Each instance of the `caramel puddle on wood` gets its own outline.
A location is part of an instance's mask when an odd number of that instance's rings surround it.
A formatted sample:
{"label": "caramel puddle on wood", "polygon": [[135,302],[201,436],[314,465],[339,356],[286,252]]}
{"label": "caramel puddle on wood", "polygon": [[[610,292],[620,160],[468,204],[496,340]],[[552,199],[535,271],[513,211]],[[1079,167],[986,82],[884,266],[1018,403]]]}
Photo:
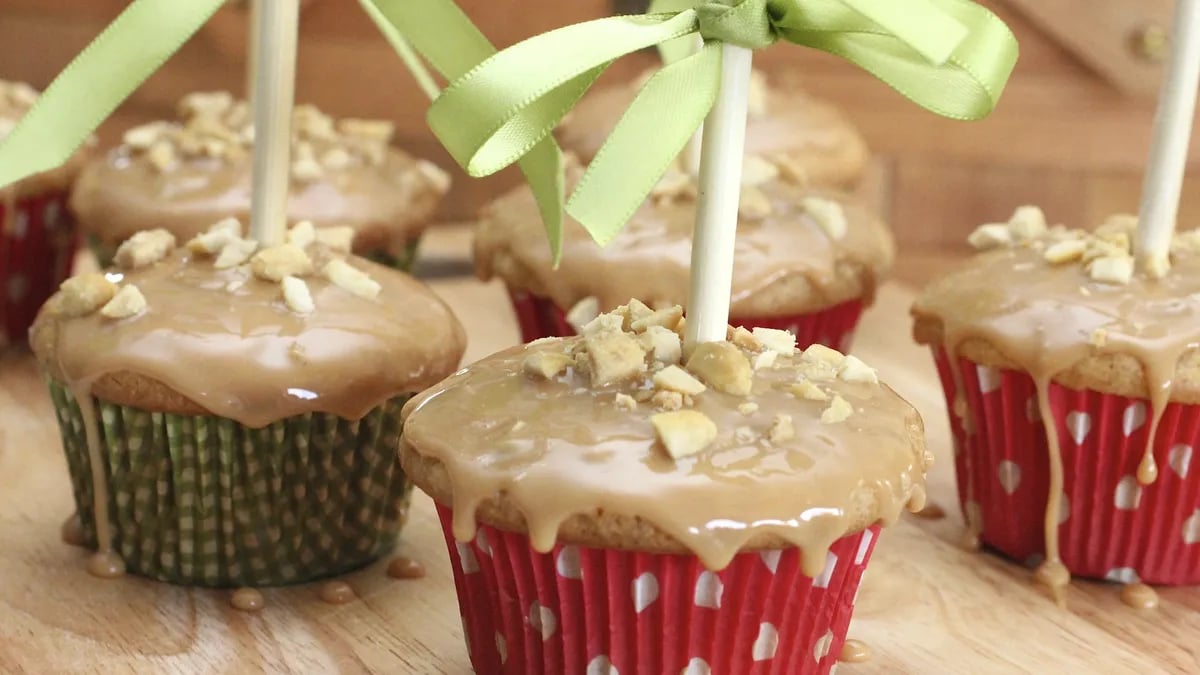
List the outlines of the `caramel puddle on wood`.
{"label": "caramel puddle on wood", "polygon": [[319,596],[324,602],[335,605],[346,604],[355,600],[356,596],[353,590],[347,583],[340,581],[330,581],[321,585],[318,592]]}
{"label": "caramel puddle on wood", "polygon": [[86,546],[81,522],[78,513],[74,513],[65,520],[60,529],[61,540],[68,545],[80,547]]}
{"label": "caramel puddle on wood", "polygon": [[387,570],[387,575],[394,579],[416,579],[426,576],[426,570],[422,563],[416,560],[408,558],[404,556],[397,556],[390,561]]}
{"label": "caramel puddle on wood", "polygon": [[255,612],[261,610],[265,605],[265,600],[261,593],[257,589],[251,588],[239,588],[231,596],[230,604],[235,609],[246,612]]}
{"label": "caramel puddle on wood", "polygon": [[1131,583],[1124,586],[1120,593],[1120,598],[1126,605],[1135,609],[1144,610],[1154,609],[1158,607],[1159,603],[1159,598],[1157,592],[1151,587],[1142,583]]}
{"label": "caramel puddle on wood", "polygon": [[847,639],[843,645],[838,658],[838,662],[853,663],[862,663],[871,660],[871,649],[867,644],[859,640],[853,639]]}

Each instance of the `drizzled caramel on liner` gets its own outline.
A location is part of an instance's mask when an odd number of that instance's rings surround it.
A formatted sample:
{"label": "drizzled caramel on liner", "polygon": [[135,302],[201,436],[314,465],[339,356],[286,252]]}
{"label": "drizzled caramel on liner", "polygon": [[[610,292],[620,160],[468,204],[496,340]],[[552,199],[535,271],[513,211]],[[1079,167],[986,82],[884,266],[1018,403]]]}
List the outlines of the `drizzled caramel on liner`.
{"label": "drizzled caramel on liner", "polygon": [[[1047,226],[1039,208],[1022,207],[1009,223],[982,225],[970,238],[984,252],[974,258],[971,265],[929,286],[913,306],[918,341],[940,346],[947,354],[958,399],[952,406],[969,431],[976,416],[964,394],[961,361],[964,357],[985,366],[1027,372],[1035,383],[1039,415],[1045,423],[1050,472],[1045,525],[1046,558],[1035,575],[1061,603],[1069,575],[1059,557],[1058,533],[1063,481],[1061,440],[1070,434],[1056,426],[1049,398],[1050,383],[1149,400],[1148,439],[1135,476],[1142,485],[1156,481],[1158,473],[1153,454],[1159,423],[1170,401],[1200,402],[1200,339],[1195,330],[1200,321],[1200,230],[1177,233],[1172,249],[1174,268],[1164,279],[1152,280],[1133,268],[1130,244],[1137,223],[1129,216],[1116,216],[1092,232]],[[977,538],[981,527],[976,514],[968,507],[969,536]],[[967,494],[965,500],[969,507],[975,496]]]}
{"label": "drizzled caramel on liner", "polygon": [[[798,353],[793,336],[769,329],[731,330],[728,342],[708,343],[685,355],[678,350],[682,323],[678,307],[655,311],[635,301],[586,325],[578,338],[542,340],[494,355],[464,369],[406,404],[402,462],[414,483],[453,510],[453,533],[460,541],[474,537],[477,516],[489,525],[528,532],[534,549],[547,551],[557,542],[695,554],[709,569],[722,569],[739,551],[799,546],[806,574],[818,575],[833,541],[877,522],[893,523],[906,507],[921,507],[926,464],[921,420],[913,408],[878,380],[868,365],[819,345]],[[695,426],[655,423],[673,413],[687,413],[710,424],[712,433],[695,434]],[[807,382],[825,396],[807,398],[792,392],[798,382]],[[824,415],[839,400],[850,410],[844,417]]]}

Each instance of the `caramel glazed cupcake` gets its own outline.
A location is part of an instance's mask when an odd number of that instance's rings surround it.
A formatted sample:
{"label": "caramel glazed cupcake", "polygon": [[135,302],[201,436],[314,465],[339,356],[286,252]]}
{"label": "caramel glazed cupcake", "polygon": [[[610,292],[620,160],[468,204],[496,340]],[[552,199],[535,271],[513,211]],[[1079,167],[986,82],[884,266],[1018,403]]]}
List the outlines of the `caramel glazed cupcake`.
{"label": "caramel glazed cupcake", "polygon": [[[748,155],[744,165],[730,312],[733,324],[792,330],[802,347],[826,343],[846,349],[863,308],[872,304],[878,283],[891,268],[895,246],[887,226],[837,192],[809,187],[781,156]],[[474,244],[476,273],[484,281],[498,276],[508,285],[525,339],[572,334],[598,314],[634,297],[658,309],[684,303],[689,291],[691,236],[695,218],[697,183],[691,175],[676,168],[670,170],[610,244],[600,249],[581,226],[569,217],[564,224],[562,266],[554,269],[534,199],[528,187],[517,188],[484,210]],[[568,182],[577,182],[583,170],[573,164],[568,166]]]}
{"label": "caramel glazed cupcake", "polygon": [[464,350],[463,331],[446,306],[417,281],[392,269],[349,255],[352,230],[297,224],[284,244],[266,247],[242,237],[239,221],[229,217],[177,248],[174,235],[162,229],[136,233],[115,251],[116,268],[69,279],[43,309],[31,331],[31,344],[48,378],[62,432],[84,543],[98,551],[88,568],[101,577],[128,571],[171,582],[207,586],[262,585],[300,582],[343,572],[371,561],[391,547],[405,514],[410,487],[397,462],[401,407],[408,397],[453,372]]}
{"label": "caramel glazed cupcake", "polygon": [[834,665],[846,632],[856,588],[880,524],[894,523],[905,506],[918,510],[924,501],[924,475],[928,462],[920,416],[858,359],[818,345],[798,352],[793,335],[775,329],[729,329],[729,341],[699,344],[687,354],[681,349],[682,311],[678,306],[657,310],[633,301],[584,325],[581,337],[546,339],[502,352],[472,365],[407,403],[400,459],[414,482],[433,497],[443,517],[472,661],[477,672],[739,673],[746,672],[825,673]]}
{"label": "caramel glazed cupcake", "polygon": [[[121,145],[85,166],[71,197],[71,205],[103,264],[107,265],[116,246],[138,231],[164,227],[184,242],[227,215],[247,219],[251,203],[251,151],[254,135],[250,108],[225,92],[192,94],[181,99],[179,121],[154,122],[126,131]],[[319,228],[338,224],[354,228],[354,253],[407,271],[411,266],[418,240],[449,187],[449,176],[430,162],[415,158],[389,145],[394,127],[389,121],[353,119],[334,120],[311,105],[296,106],[292,119],[291,186],[287,210],[289,222],[309,221]]]}
{"label": "caramel glazed cupcake", "polygon": [[[774,163],[784,165],[790,177],[803,185],[834,187],[851,191],[858,187],[870,157],[869,150],[859,131],[834,107],[799,90],[786,90],[770,86],[764,74],[757,70],[752,73],[749,90],[746,153],[764,156]],[[576,105],[556,133],[563,147],[589,162],[593,158],[647,79],[655,73],[653,69],[645,72],[631,83],[594,89]]]}
{"label": "caramel glazed cupcake", "polygon": [[[1137,219],[1118,215],[1093,231],[1050,227],[1037,207],[1021,207],[1009,222],[980,226],[969,241],[981,252],[964,268],[929,286],[913,307],[916,340],[934,348],[952,416],[960,494],[972,535],[1017,560],[1041,561],[1037,577],[1060,595],[1069,573],[1125,583],[1200,584],[1200,481],[1190,465],[1200,435],[1200,230],[1176,233],[1171,248],[1172,267],[1161,279],[1149,278],[1130,255]],[[1129,597],[1146,597],[1145,586]]]}

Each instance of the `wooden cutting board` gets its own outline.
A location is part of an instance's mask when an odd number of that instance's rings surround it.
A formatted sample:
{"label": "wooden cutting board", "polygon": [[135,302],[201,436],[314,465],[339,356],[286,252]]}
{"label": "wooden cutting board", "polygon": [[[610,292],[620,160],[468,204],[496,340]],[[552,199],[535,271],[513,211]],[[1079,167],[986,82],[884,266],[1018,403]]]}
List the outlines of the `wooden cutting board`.
{"label": "wooden cutting board", "polygon": [[[342,607],[323,603],[313,585],[264,591],[267,607],[255,615],[230,610],[228,592],[184,589],[131,577],[114,581],[95,580],[84,571],[84,552],[59,541],[59,525],[74,510],[51,408],[32,359],[26,353],[0,356],[0,673],[142,672],[147,673],[245,672],[454,674],[470,672],[446,553],[427,498],[419,496],[397,552],[424,561],[429,575],[421,580],[389,580],[382,562],[346,577],[360,599]],[[1200,673],[1200,590],[1163,589],[1160,609],[1139,612],[1120,603],[1117,586],[1079,581],[1070,588],[1067,610],[1060,609],[1029,584],[1030,571],[991,555],[966,552],[957,545],[963,529],[956,507],[944,403],[929,355],[911,343],[906,312],[914,293],[905,287],[888,286],[865,319],[856,351],[925,414],[930,445],[939,458],[928,493],[952,515],[936,522],[908,516],[885,533],[866,577],[850,636],[867,642],[875,655],[869,663],[841,665],[842,675],[881,673]],[[433,284],[468,323],[470,360],[516,342],[516,330],[501,287],[454,278]]]}

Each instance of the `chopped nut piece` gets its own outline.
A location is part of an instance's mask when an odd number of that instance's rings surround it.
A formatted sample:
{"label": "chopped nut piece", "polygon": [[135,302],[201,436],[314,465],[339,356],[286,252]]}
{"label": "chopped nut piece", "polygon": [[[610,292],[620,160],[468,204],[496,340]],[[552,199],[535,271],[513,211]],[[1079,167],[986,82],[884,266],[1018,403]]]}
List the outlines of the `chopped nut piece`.
{"label": "chopped nut piece", "polygon": [[598,333],[611,332],[622,332],[625,318],[615,312],[611,312],[598,315],[577,329],[578,333],[584,336],[590,336]]}
{"label": "chopped nut piece", "polygon": [[119,266],[125,269],[135,269],[147,266],[162,260],[176,245],[176,240],[173,234],[164,229],[155,229],[138,232],[121,244],[114,255],[114,262]]}
{"label": "chopped nut piece", "polygon": [[752,401],[746,401],[738,405],[738,410],[742,415],[749,416],[758,411],[759,405]]}
{"label": "chopped nut piece", "polygon": [[600,331],[588,335],[585,340],[593,385],[603,386],[627,380],[644,371],[646,367],[644,360],[645,354],[635,339],[627,334],[617,331]]}
{"label": "chopped nut piece", "polygon": [[752,332],[741,326],[739,326],[729,331],[728,339],[737,346],[750,351],[757,351],[764,346],[757,337],[753,336]]}
{"label": "chopped nut piece", "polygon": [[1162,279],[1170,270],[1171,266],[1169,257],[1166,255],[1156,255],[1144,259],[1144,269],[1149,277],[1155,279]]}
{"label": "chopped nut piece", "polygon": [[124,144],[135,150],[147,150],[172,128],[169,123],[161,122],[153,122],[131,128],[124,133],[122,140]]}
{"label": "chopped nut piece", "polygon": [[218,117],[226,113],[233,105],[233,97],[229,92],[217,91],[215,92],[196,92],[188,94],[181,99],[179,106],[181,115],[186,118],[195,116]]}
{"label": "chopped nut piece", "polygon": [[164,172],[171,170],[177,164],[177,154],[174,145],[167,141],[160,139],[152,144],[146,153],[147,160],[159,171]]}
{"label": "chopped nut piece", "polygon": [[589,324],[600,316],[600,311],[599,300],[594,296],[587,296],[574,304],[568,311],[565,316],[566,321],[574,328],[576,332],[582,334],[584,326]]}
{"label": "chopped nut piece", "polygon": [[977,250],[986,250],[1009,246],[1013,243],[1012,234],[1007,224],[992,223],[979,226],[968,237],[968,243]]}
{"label": "chopped nut piece", "polygon": [[1138,216],[1131,214],[1112,214],[1102,224],[1095,229],[1095,234],[1102,237],[1120,233],[1130,236],[1136,232],[1138,221]]}
{"label": "chopped nut piece", "polygon": [[671,201],[678,197],[687,196],[694,193],[695,188],[692,177],[689,173],[678,170],[678,168],[672,167],[664,174],[652,189],[651,196],[657,200],[664,201]]}
{"label": "chopped nut piece", "polygon": [[801,186],[806,186],[810,184],[810,179],[807,168],[802,161],[786,153],[779,153],[772,156],[771,159],[779,169],[781,177],[785,180],[793,184]]}
{"label": "chopped nut piece", "polygon": [[753,336],[762,346],[771,351],[786,355],[794,354],[796,347],[796,338],[790,331],[759,327],[755,327],[752,332]]}
{"label": "chopped nut piece", "polygon": [[853,407],[843,398],[839,395],[835,395],[829,406],[822,412],[821,419],[822,423],[829,424],[833,424],[842,422],[848,418],[853,412]]}
{"label": "chopped nut piece", "polygon": [[767,350],[756,355],[753,365],[754,370],[761,370],[773,366],[779,354],[778,352]]}
{"label": "chopped nut piece", "polygon": [[7,93],[9,99],[15,104],[27,108],[33,106],[36,102],[39,96],[38,91],[25,82],[10,82]]}
{"label": "chopped nut piece", "polygon": [[449,189],[451,185],[450,175],[435,164],[426,160],[417,160],[416,167],[419,174],[440,194],[445,194]]}
{"label": "chopped nut piece", "polygon": [[119,319],[129,318],[137,315],[144,311],[147,305],[146,299],[137,287],[131,284],[126,284],[100,309],[100,314],[106,318]]}
{"label": "chopped nut piece", "polygon": [[702,413],[692,410],[677,411],[654,414],[650,419],[660,442],[670,456],[677,459],[698,453],[706,448],[717,438],[717,428],[714,422]]}
{"label": "chopped nut piece", "polygon": [[771,427],[768,432],[768,441],[778,444],[794,438],[795,434],[792,417],[786,414],[777,414]]}
{"label": "chopped nut piece", "polygon": [[852,355],[847,355],[839,374],[840,379],[847,382],[860,383],[877,384],[879,380],[875,369],[870,367],[858,358]]}
{"label": "chopped nut piece", "polygon": [[315,231],[315,241],[326,246],[333,251],[341,253],[351,253],[354,236],[354,229],[349,226],[336,226],[332,227],[324,227],[320,228]]}
{"label": "chopped nut piece", "polygon": [[1054,243],[1045,250],[1044,256],[1045,260],[1053,264],[1062,264],[1076,261],[1082,258],[1087,247],[1086,241],[1080,240],[1069,239]]}
{"label": "chopped nut piece", "polygon": [[1018,239],[1033,239],[1041,236],[1047,232],[1047,222],[1043,212],[1038,206],[1026,205],[1018,207],[1010,218],[1008,225],[1009,232]]}
{"label": "chopped nut piece", "polygon": [[335,285],[358,296],[369,299],[377,298],[381,290],[381,285],[364,272],[339,259],[334,259],[325,265],[321,273]]}
{"label": "chopped nut piece", "polygon": [[624,315],[628,320],[626,323],[631,330],[634,322],[643,319],[652,315],[654,311],[644,303],[636,298],[632,298],[627,304],[618,307],[617,312]]}
{"label": "chopped nut piece", "polygon": [[806,380],[793,384],[790,388],[791,393],[805,400],[822,401],[828,400],[831,396],[811,381]]}
{"label": "chopped nut piece", "polygon": [[680,338],[676,333],[661,326],[650,326],[638,336],[639,343],[655,362],[666,364],[672,364],[679,363],[682,358],[682,343]]}
{"label": "chopped nut piece", "polygon": [[287,242],[301,248],[306,248],[316,240],[316,232],[313,224],[308,220],[298,222],[288,230],[287,237]]}
{"label": "chopped nut piece", "polygon": [[227,232],[241,238],[243,232],[242,223],[235,217],[227,217],[218,221],[208,228],[207,233],[222,232]]}
{"label": "chopped nut piece", "polygon": [[353,156],[343,148],[339,147],[334,147],[322,154],[320,158],[320,163],[323,168],[332,171],[340,171],[346,169],[353,163]]}
{"label": "chopped nut piece", "polygon": [[614,399],[614,404],[617,409],[628,411],[636,410],[638,404],[636,400],[631,396],[625,393],[617,392]]}
{"label": "chopped nut piece", "polygon": [[826,346],[819,344],[814,344],[803,350],[802,356],[803,360],[818,362],[826,364],[839,369],[847,358],[841,352]]}
{"label": "chopped nut piece", "polygon": [[735,428],[734,437],[738,443],[749,444],[757,442],[759,438],[759,434],[751,428],[747,426],[740,426]]}
{"label": "chopped nut piece", "polygon": [[743,186],[758,186],[776,179],[779,175],[779,170],[777,166],[757,155],[747,154],[744,159],[741,182]]}
{"label": "chopped nut piece", "polygon": [[100,273],[89,273],[75,276],[67,279],[60,286],[58,309],[62,314],[71,317],[85,316],[105,305],[115,296],[118,291],[117,286]]}
{"label": "chopped nut piece", "polygon": [[281,284],[284,300],[289,309],[299,314],[307,314],[315,311],[315,305],[307,284],[300,278],[293,276],[286,276],[282,279]]}
{"label": "chopped nut piece", "polygon": [[687,369],[701,380],[719,391],[739,396],[746,396],[751,393],[753,382],[753,371],[750,363],[739,348],[728,342],[705,342],[696,346],[686,365]]}
{"label": "chopped nut piece", "polygon": [[1094,346],[1103,348],[1107,343],[1107,331],[1102,328],[1098,328],[1093,330],[1090,336],[1090,343]]}
{"label": "chopped nut piece", "polygon": [[770,199],[759,187],[743,185],[741,191],[738,209],[739,218],[748,221],[758,221],[764,219],[774,211]]}
{"label": "chopped nut piece", "polygon": [[336,138],[336,134],[332,118],[312,105],[298,105],[293,112],[293,123],[297,130],[305,137],[316,140],[332,140]]}
{"label": "chopped nut piece", "polygon": [[705,385],[685,370],[675,365],[670,365],[655,374],[652,379],[655,386],[660,389],[675,391],[689,395],[698,395],[706,390]]}
{"label": "chopped nut piece", "polygon": [[672,329],[679,322],[684,312],[680,306],[673,306],[665,309],[654,310],[649,314],[635,318],[631,316],[631,329],[637,332],[642,332],[652,327],[661,327],[667,329]]}
{"label": "chopped nut piece", "polygon": [[657,409],[670,411],[682,409],[684,400],[683,396],[680,392],[665,390],[659,390],[654,392],[651,398],[651,402]]}
{"label": "chopped nut piece", "polygon": [[347,118],[339,121],[337,125],[338,130],[345,134],[371,140],[387,143],[391,138],[394,132],[394,123],[386,120],[375,120]]}
{"label": "chopped nut piece", "polygon": [[302,183],[307,183],[315,181],[319,179],[324,175],[324,171],[321,165],[313,158],[301,157],[294,160],[292,163],[290,172],[292,179]]}
{"label": "chopped nut piece", "polygon": [[258,248],[258,244],[255,240],[235,238],[227,243],[220,251],[214,262],[214,269],[227,269],[239,266],[248,261]]}
{"label": "chopped nut piece", "polygon": [[832,240],[841,240],[846,236],[848,228],[848,221],[842,205],[834,201],[816,197],[808,197],[803,199],[802,203],[805,211]]}
{"label": "chopped nut piece", "polygon": [[187,249],[192,253],[208,255],[217,254],[234,241],[240,239],[242,227],[240,221],[233,217],[229,217],[217,222],[205,232],[197,235],[186,244]]}
{"label": "chopped nut piece", "polygon": [[1132,277],[1134,269],[1134,259],[1130,256],[1122,257],[1101,257],[1091,261],[1088,267],[1089,276],[1094,280],[1106,283],[1123,284],[1128,284]]}
{"label": "chopped nut piece", "polygon": [[523,370],[526,374],[548,380],[556,377],[563,372],[575,362],[572,358],[563,353],[555,351],[537,351],[527,356],[523,362]]}
{"label": "chopped nut piece", "polygon": [[279,282],[286,276],[303,276],[310,275],[313,271],[313,263],[304,250],[294,244],[286,243],[259,250],[251,259],[251,268],[254,275],[259,278],[265,280]]}

